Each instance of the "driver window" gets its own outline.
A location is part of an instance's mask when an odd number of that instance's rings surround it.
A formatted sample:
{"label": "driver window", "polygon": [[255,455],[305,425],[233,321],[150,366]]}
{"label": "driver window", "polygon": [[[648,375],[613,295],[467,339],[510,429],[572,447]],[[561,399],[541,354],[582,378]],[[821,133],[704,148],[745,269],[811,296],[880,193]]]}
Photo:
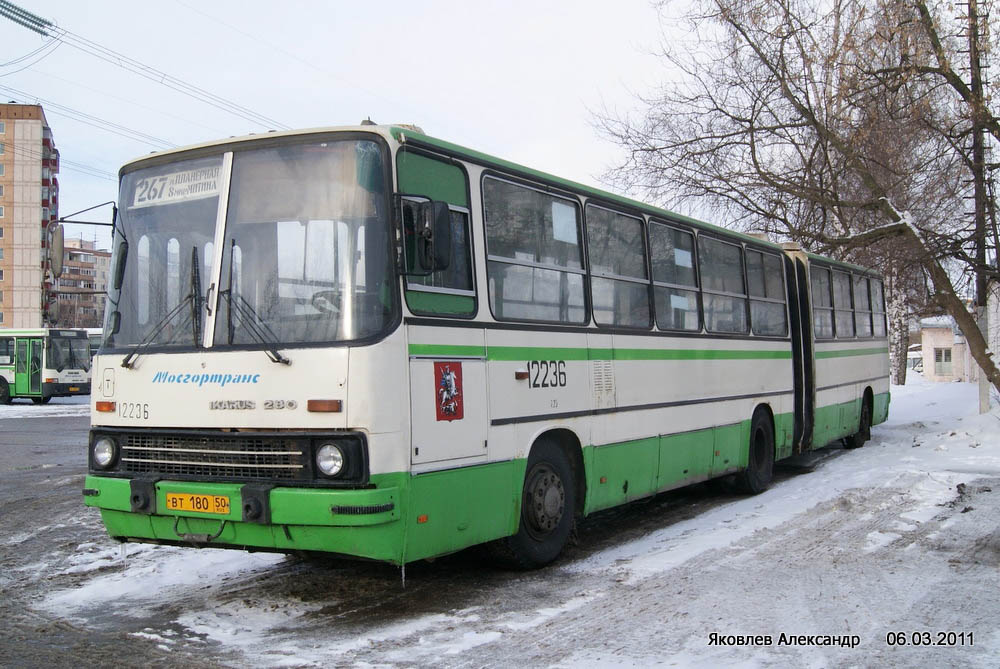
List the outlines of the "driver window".
{"label": "driver window", "polygon": [[[476,313],[476,308],[467,175],[462,166],[454,161],[402,148],[397,156],[399,192],[448,203],[450,212],[452,259],[448,268],[425,276],[406,276],[406,302],[411,312],[418,314],[470,317]],[[407,206],[404,199],[403,216],[404,234],[412,233],[414,207]],[[412,253],[412,244],[406,243],[407,252]]]}

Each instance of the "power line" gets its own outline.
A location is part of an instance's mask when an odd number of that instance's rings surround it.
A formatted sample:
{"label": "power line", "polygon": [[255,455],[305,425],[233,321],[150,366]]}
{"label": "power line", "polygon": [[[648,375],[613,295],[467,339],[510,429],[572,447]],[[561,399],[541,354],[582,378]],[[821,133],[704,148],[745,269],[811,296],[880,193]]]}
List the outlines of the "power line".
{"label": "power line", "polygon": [[17,6],[7,0],[0,0],[0,16],[41,35],[54,38],[88,54],[132,72],[209,105],[269,129],[289,129],[290,127],[236,103],[144,64],[60,27]]}
{"label": "power line", "polygon": [[43,104],[47,110],[97,128],[162,149],[169,148],[176,148],[177,145],[170,142],[84,112],[47,100],[29,94],[10,87],[0,85],[0,91],[25,99],[31,99]]}
{"label": "power line", "polygon": [[90,86],[85,85],[80,82],[56,75],[50,72],[35,69],[32,73],[43,75],[70,85],[79,88],[98,94],[105,98],[117,101],[179,121],[211,131],[221,136],[227,131],[187,118],[170,113],[164,109],[142,104],[132,99],[128,99]]}
{"label": "power line", "polygon": [[[87,164],[65,159],[60,157],[58,161],[60,168],[64,167],[72,171],[80,172],[90,176],[113,181],[117,181],[117,175]],[[42,153],[31,148],[14,145],[11,150],[15,155],[30,159],[36,159],[40,160],[46,158]]]}
{"label": "power line", "polygon": [[18,64],[53,45],[58,44],[58,40],[51,38],[48,42],[28,53],[16,59],[4,63],[0,63],[0,67],[5,67]]}

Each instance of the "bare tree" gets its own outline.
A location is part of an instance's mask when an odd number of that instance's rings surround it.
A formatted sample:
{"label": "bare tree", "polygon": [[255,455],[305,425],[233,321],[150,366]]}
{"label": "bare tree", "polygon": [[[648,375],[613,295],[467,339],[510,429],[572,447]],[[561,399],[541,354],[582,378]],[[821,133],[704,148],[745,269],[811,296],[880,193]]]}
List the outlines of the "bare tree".
{"label": "bare tree", "polygon": [[925,0],[699,0],[690,18],[698,39],[679,47],[667,46],[662,54],[682,73],[682,81],[645,100],[648,111],[638,119],[605,115],[599,122],[606,134],[629,150],[628,161],[610,174],[614,183],[668,203],[697,197],[736,225],[802,241],[810,248],[842,259],[877,259],[889,279],[887,291],[897,337],[893,339],[895,368],[905,364],[905,334],[899,337],[915,287],[926,283],[931,299],[955,318],[973,356],[994,386],[1000,389],[1000,374],[961,294],[971,276],[997,273],[985,263],[981,233],[965,213],[964,198],[970,190],[972,128],[977,124],[1000,140],[1000,125],[985,103],[985,93],[970,89],[950,58],[960,50],[959,35],[945,36],[939,13],[949,5],[933,6]]}

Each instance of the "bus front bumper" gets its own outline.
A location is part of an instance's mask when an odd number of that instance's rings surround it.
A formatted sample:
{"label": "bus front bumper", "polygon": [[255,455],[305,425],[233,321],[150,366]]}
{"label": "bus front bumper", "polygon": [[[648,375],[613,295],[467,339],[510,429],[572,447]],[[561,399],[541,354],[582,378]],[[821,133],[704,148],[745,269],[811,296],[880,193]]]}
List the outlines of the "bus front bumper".
{"label": "bus front bumper", "polygon": [[[391,486],[363,489],[298,488],[262,486],[257,484],[189,482],[167,480],[149,481],[91,475],[86,477],[84,491],[85,505],[100,508],[103,521],[110,536],[118,540],[254,550],[294,551],[320,551],[401,564],[402,530],[399,487]],[[216,513],[170,508],[202,503],[221,504],[220,498],[225,498],[228,512]]]}
{"label": "bus front bumper", "polygon": [[89,395],[91,392],[91,382],[83,382],[79,383],[42,383],[42,397],[60,397],[80,395]]}

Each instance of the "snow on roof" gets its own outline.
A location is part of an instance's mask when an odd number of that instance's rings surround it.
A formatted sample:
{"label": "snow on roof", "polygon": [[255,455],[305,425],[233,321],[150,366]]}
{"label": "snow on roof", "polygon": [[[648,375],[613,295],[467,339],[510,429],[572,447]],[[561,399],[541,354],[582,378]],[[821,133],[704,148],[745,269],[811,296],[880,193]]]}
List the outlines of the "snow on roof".
{"label": "snow on roof", "polygon": [[929,317],[920,320],[920,324],[921,328],[953,328],[955,324],[953,318],[950,316],[944,315],[942,316]]}

